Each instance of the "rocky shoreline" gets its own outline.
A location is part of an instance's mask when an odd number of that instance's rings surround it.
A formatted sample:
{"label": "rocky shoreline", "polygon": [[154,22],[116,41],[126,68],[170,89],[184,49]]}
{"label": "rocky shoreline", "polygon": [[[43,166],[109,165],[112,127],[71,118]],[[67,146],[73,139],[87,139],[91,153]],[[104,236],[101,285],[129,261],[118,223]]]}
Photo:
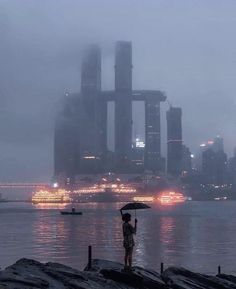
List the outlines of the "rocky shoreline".
{"label": "rocky shoreline", "polygon": [[211,276],[192,272],[183,268],[171,267],[166,269],[161,275],[153,270],[136,267],[134,272],[124,272],[122,264],[105,260],[93,259],[91,268],[86,267],[84,271],[80,271],[58,263],[48,263],[44,264],[34,260],[28,259],[21,259],[0,272],[0,289],[42,289],[46,288],[53,289],[86,289],[90,288],[99,289],[132,289],[136,288],[153,289],[162,289],[166,288],[173,289],[236,289],[236,276],[221,274],[215,276]]}

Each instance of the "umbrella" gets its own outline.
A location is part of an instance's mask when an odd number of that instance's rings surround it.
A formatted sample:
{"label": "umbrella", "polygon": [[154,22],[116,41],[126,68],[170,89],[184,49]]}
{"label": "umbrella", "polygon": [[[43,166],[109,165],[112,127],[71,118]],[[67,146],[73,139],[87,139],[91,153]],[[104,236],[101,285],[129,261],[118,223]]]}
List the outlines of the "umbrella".
{"label": "umbrella", "polygon": [[131,202],[133,203],[129,203],[124,206],[120,209],[121,215],[122,213],[122,211],[125,210],[135,210],[135,218],[136,216],[136,210],[141,209],[146,209],[151,208],[151,207],[143,203],[137,202]]}

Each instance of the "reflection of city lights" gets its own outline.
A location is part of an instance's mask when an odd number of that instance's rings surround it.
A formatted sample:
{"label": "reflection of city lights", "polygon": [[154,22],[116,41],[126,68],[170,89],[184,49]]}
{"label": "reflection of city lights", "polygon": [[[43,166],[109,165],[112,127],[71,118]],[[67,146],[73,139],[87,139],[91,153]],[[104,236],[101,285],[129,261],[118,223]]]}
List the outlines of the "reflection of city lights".
{"label": "reflection of city lights", "polygon": [[172,205],[177,203],[181,203],[186,201],[186,197],[181,193],[173,192],[162,192],[158,198],[157,198],[160,203],[164,205]]}

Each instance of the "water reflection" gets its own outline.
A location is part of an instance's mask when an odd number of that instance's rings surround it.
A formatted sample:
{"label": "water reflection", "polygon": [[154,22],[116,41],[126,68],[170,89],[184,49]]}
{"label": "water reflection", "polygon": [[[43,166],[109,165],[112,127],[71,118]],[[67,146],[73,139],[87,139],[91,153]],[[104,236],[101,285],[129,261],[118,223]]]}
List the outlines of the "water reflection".
{"label": "water reflection", "polygon": [[[2,204],[0,208],[0,231],[0,242],[1,266],[9,265],[21,257],[35,258],[43,262],[52,261],[61,262],[81,269],[87,264],[87,246],[92,244],[94,257],[114,260],[123,262],[122,231],[122,223],[119,209],[123,204],[115,204],[78,204],[75,209],[83,212],[83,216],[64,216],[60,214],[60,209],[71,209],[71,206],[63,207],[34,207],[30,205],[12,204]],[[204,272],[215,273],[219,264],[229,273],[235,271],[234,262],[236,251],[236,202],[214,203],[201,202],[203,203],[192,202],[184,205],[168,208],[153,206],[152,210],[138,211],[138,227],[134,257],[134,264],[151,267],[159,270],[160,262],[164,262],[166,266],[173,265],[179,265]]]}

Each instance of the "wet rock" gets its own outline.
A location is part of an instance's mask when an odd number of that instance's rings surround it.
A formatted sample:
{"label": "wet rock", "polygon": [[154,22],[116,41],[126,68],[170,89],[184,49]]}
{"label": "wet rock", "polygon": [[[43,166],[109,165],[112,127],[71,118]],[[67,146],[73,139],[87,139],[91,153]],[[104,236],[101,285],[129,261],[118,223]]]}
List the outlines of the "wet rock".
{"label": "wet rock", "polygon": [[14,264],[8,267],[4,270],[0,272],[0,289],[4,288],[7,289],[35,289],[39,288],[44,289],[44,288],[53,289],[86,289],[90,288],[99,289],[126,289],[143,288],[147,289],[152,288],[166,288],[166,287],[159,274],[153,271],[144,269],[137,267],[135,268],[135,272],[131,273],[123,272],[123,265],[118,263],[101,260],[94,260],[92,263],[92,270],[80,271],[64,265],[56,263],[48,263],[44,264],[34,260],[26,259],[21,259]]}
{"label": "wet rock", "polygon": [[[105,279],[109,279],[122,284],[131,286],[135,288],[148,288],[152,289],[153,288],[158,289],[167,288],[161,277],[161,275],[154,271],[141,268],[142,267],[134,267],[134,271],[130,272],[128,271],[124,271],[124,265],[110,261],[94,259],[92,262],[92,266],[90,270],[92,272],[97,272],[101,274]],[[88,268],[84,269],[88,271]]]}
{"label": "wet rock", "polygon": [[134,267],[134,272],[128,272],[123,270],[123,265],[119,263],[103,260],[93,260],[91,268],[86,267],[84,271],[80,271],[64,265],[56,263],[48,263],[44,264],[34,260],[26,259],[21,259],[14,264],[8,267],[4,270],[0,271],[0,289],[88,289],[92,288],[97,289],[183,289],[236,289],[236,277],[231,275],[222,274],[215,276],[211,276],[192,272],[183,268],[170,267],[161,275],[152,270],[146,269],[139,267]]}
{"label": "wet rock", "polygon": [[219,278],[219,276],[211,276],[192,272],[183,268],[169,267],[171,268],[166,269],[162,275],[163,279],[170,288],[175,289],[236,289],[236,283],[232,280],[225,278]]}

